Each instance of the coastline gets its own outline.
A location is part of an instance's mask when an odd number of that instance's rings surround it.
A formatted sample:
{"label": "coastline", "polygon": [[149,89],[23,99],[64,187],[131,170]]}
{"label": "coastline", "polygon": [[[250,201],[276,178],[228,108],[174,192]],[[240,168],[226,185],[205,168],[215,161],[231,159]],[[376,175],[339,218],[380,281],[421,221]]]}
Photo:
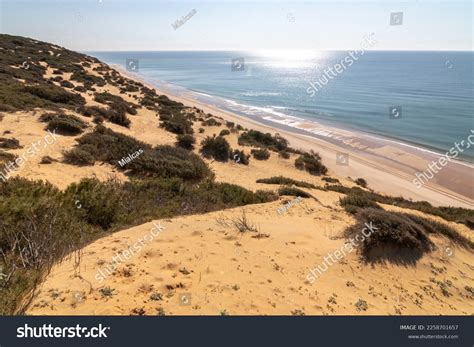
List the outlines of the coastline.
{"label": "coastline", "polygon": [[[165,95],[188,106],[201,108],[205,112],[219,116],[226,120],[235,122],[243,126],[264,132],[279,133],[287,139],[292,147],[304,150],[314,150],[320,154],[324,163],[335,176],[356,178],[361,177],[367,180],[369,187],[378,192],[420,201],[425,200],[436,206],[450,206],[472,208],[474,204],[474,195],[472,170],[474,166],[461,160],[453,160],[429,181],[419,188],[414,184],[415,174],[427,170],[429,164],[439,159],[441,155],[433,151],[421,149],[415,146],[372,134],[322,125],[318,125],[313,122],[301,122],[299,129],[283,123],[276,122],[270,117],[261,118],[238,114],[201,101],[189,91],[178,95],[164,88],[158,87],[141,76],[127,71],[117,64],[109,65],[128,78],[139,81],[161,94]],[[338,153],[348,154],[349,165],[337,165],[336,158]]]}

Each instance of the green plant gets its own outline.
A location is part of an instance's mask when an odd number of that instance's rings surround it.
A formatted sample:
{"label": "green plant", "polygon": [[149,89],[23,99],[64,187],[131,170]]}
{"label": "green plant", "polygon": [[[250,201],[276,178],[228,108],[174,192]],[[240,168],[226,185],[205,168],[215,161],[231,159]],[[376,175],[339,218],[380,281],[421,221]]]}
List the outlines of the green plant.
{"label": "green plant", "polygon": [[259,149],[253,149],[252,148],[251,153],[255,159],[260,160],[268,160],[270,157],[270,153],[266,148],[263,148]]}
{"label": "green plant", "polygon": [[72,164],[81,166],[85,166],[94,165],[95,161],[94,157],[87,151],[83,150],[79,148],[74,148],[64,153],[64,161],[69,164]]}
{"label": "green plant", "polygon": [[201,149],[200,151],[204,157],[209,158],[213,158],[218,161],[227,162],[231,154],[231,149],[229,144],[226,139],[220,136],[216,137],[211,137],[207,136],[201,143]]}
{"label": "green plant", "polygon": [[275,177],[261,179],[257,179],[257,183],[271,184],[286,185],[294,185],[298,187],[307,188],[315,188],[317,187],[313,184],[302,181],[298,181],[293,179],[281,176],[273,176]]}
{"label": "green plant", "polygon": [[364,196],[354,195],[348,195],[344,197],[339,199],[341,205],[346,211],[347,212],[352,214],[356,213],[359,209],[360,208],[374,208],[379,209],[381,208],[378,204]]}
{"label": "green plant", "polygon": [[312,152],[301,154],[300,157],[295,160],[295,167],[301,170],[307,170],[310,174],[315,175],[325,175],[328,171],[326,167],[322,164],[321,159],[318,153]]}
{"label": "green plant", "polygon": [[195,142],[196,144],[196,140],[194,136],[190,134],[185,134],[181,135],[178,135],[176,145],[180,147],[188,150],[192,150],[194,147]]}
{"label": "green plant", "polygon": [[367,181],[365,179],[361,178],[357,178],[354,182],[358,185],[365,188],[367,187]]}
{"label": "green plant", "polygon": [[280,196],[295,196],[299,197],[308,198],[312,197],[312,195],[298,188],[285,186],[283,186],[279,188],[278,192]]}
{"label": "green plant", "polygon": [[230,131],[226,129],[222,129],[219,134],[219,136],[225,136],[230,134]]}
{"label": "green plant", "polygon": [[288,141],[282,137],[277,133],[274,137],[269,133],[264,134],[264,133],[254,130],[250,130],[243,133],[239,136],[238,141],[239,145],[248,145],[256,147],[265,148],[278,152],[284,150],[288,148]]}

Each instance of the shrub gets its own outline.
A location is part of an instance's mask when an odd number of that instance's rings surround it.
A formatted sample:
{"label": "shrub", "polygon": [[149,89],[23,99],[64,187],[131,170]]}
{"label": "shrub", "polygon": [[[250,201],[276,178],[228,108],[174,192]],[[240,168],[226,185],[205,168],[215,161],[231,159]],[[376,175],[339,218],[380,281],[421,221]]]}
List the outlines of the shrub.
{"label": "shrub", "polygon": [[14,138],[0,138],[0,148],[9,149],[18,149],[23,147],[20,144],[19,140],[18,140]]}
{"label": "shrub", "polygon": [[199,133],[204,133],[205,131],[205,129],[203,128],[199,128]]}
{"label": "shrub", "polygon": [[329,183],[340,183],[340,181],[338,179],[330,177],[322,177],[322,180]]}
{"label": "shrub", "polygon": [[437,216],[438,216],[448,221],[452,221],[465,224],[467,226],[472,229],[474,227],[470,223],[474,218],[474,210],[470,209],[455,207],[445,207],[447,206],[436,207],[425,201],[413,201],[407,200],[402,197],[396,197],[388,196],[364,190],[359,187],[346,187],[339,184],[334,185],[325,185],[324,190],[334,191],[348,195],[351,194],[364,196],[373,201],[383,204],[395,205],[404,208],[412,209]]}
{"label": "shrub", "polygon": [[49,156],[46,156],[42,157],[42,158],[40,162],[42,164],[50,164],[56,161],[55,159]]}
{"label": "shrub", "polygon": [[81,86],[77,86],[73,88],[75,89],[73,90],[84,93],[88,91],[87,90],[85,87]]}
{"label": "shrub", "polygon": [[358,247],[361,254],[366,260],[374,261],[383,260],[389,260],[394,262],[411,263],[420,258],[423,254],[432,250],[434,246],[427,236],[428,231],[425,225],[414,220],[402,214],[371,208],[368,208],[359,210],[355,215],[357,223],[345,230],[346,237],[354,237],[361,234],[363,230],[367,230],[369,225],[374,227],[369,236],[364,237],[363,241],[359,243]]}
{"label": "shrub", "polygon": [[232,129],[233,127],[234,129],[235,124],[234,122],[226,121],[226,125],[227,127]]}
{"label": "shrub", "polygon": [[192,134],[193,130],[192,126],[193,124],[186,116],[180,113],[176,113],[172,114],[164,114],[159,116],[161,121],[160,126],[169,131],[176,134]]}
{"label": "shrub", "polygon": [[176,145],[180,147],[188,150],[192,150],[194,147],[195,142],[196,144],[196,140],[194,136],[190,134],[185,134],[181,135],[178,135]]}
{"label": "shrub", "polygon": [[85,103],[85,99],[80,95],[68,92],[63,89],[59,87],[48,85],[42,85],[40,86],[26,86],[23,90],[28,93],[36,96],[42,99],[48,100],[57,103],[73,105],[82,105]]}
{"label": "shrub", "polygon": [[219,126],[222,124],[213,118],[210,118],[200,123],[204,126]]}
{"label": "shrub", "polygon": [[285,196],[283,195],[290,196],[295,196],[299,197],[308,198],[312,197],[310,194],[298,188],[285,186],[283,186],[279,188],[278,193],[281,196]]}
{"label": "shrub", "polygon": [[230,134],[230,131],[226,129],[224,129],[220,131],[219,136],[225,136]]}
{"label": "shrub", "polygon": [[217,137],[208,137],[201,142],[202,147],[200,151],[204,157],[209,158],[213,158],[218,161],[227,162],[231,154],[231,149],[229,144],[225,138],[219,136]]}
{"label": "shrub", "polygon": [[264,133],[254,130],[249,130],[248,132],[244,132],[239,136],[238,141],[239,145],[248,145],[256,147],[267,148],[271,150],[279,152],[288,148],[288,141],[282,137],[277,133],[274,137],[269,133],[264,134]]}
{"label": "shrub", "polygon": [[284,159],[288,159],[290,158],[290,154],[287,151],[283,150],[278,152],[280,157]]}
{"label": "shrub", "polygon": [[74,148],[64,153],[65,162],[71,164],[85,166],[90,165],[94,165],[95,161],[93,156],[88,152],[79,148]]}
{"label": "shrub", "polygon": [[46,114],[41,116],[40,120],[44,121],[45,119],[49,119],[48,122],[47,129],[52,131],[55,130],[60,134],[67,135],[76,135],[82,133],[84,128],[86,128],[87,124],[77,117],[72,115],[61,114],[55,115]]}
{"label": "shrub", "polygon": [[327,173],[327,168],[323,165],[321,161],[321,157],[315,152],[311,151],[310,153],[305,153],[295,160],[295,167],[301,170],[307,170],[310,174],[315,175],[323,175]]}
{"label": "shrub", "polygon": [[74,88],[74,84],[73,84],[70,82],[66,80],[64,80],[60,82],[60,85],[63,87],[72,89],[70,88]]}
{"label": "shrub", "polygon": [[261,179],[257,179],[257,183],[271,184],[286,185],[290,185],[288,186],[294,185],[298,187],[307,188],[311,188],[313,189],[317,187],[313,184],[302,181],[298,181],[293,179],[284,177],[282,176],[277,176],[279,177],[273,176],[275,177]]}
{"label": "shrub", "polygon": [[357,178],[355,181],[356,184],[362,187],[366,188],[367,186],[367,181],[365,179],[361,178]]}
{"label": "shrub", "polygon": [[341,205],[346,211],[347,212],[353,214],[357,212],[360,208],[373,208],[380,209],[381,207],[376,203],[372,200],[368,199],[367,197],[356,195],[347,195],[339,200]]}
{"label": "shrub", "polygon": [[270,152],[265,148],[261,148],[263,149],[253,149],[252,148],[251,153],[255,159],[260,160],[268,160],[270,157]]}
{"label": "shrub", "polygon": [[245,165],[249,165],[249,155],[245,154],[246,153],[242,150],[235,150],[231,152],[230,159],[239,164]]}

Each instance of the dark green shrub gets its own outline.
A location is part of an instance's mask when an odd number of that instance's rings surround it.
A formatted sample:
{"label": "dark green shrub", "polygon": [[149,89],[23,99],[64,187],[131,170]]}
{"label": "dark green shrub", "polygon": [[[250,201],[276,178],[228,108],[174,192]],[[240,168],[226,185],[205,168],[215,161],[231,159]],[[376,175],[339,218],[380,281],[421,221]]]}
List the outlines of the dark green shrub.
{"label": "dark green shrub", "polygon": [[361,178],[357,178],[355,181],[356,184],[362,187],[366,188],[367,186],[367,181],[365,179]]}
{"label": "dark green shrub", "polygon": [[340,183],[340,181],[338,179],[330,177],[322,177],[322,180],[329,183]]}
{"label": "dark green shrub", "polygon": [[196,140],[194,136],[190,134],[185,134],[181,135],[178,135],[176,145],[180,147],[188,150],[192,150],[194,147],[195,142],[196,144]]}
{"label": "dark green shrub", "polygon": [[213,118],[210,118],[200,123],[204,126],[219,126],[222,124]]}
{"label": "dark green shrub", "polygon": [[347,195],[339,200],[341,205],[346,211],[347,212],[353,214],[357,212],[360,208],[374,208],[379,209],[381,208],[378,204],[364,196],[356,195]]}
{"label": "dark green shrub", "polygon": [[268,160],[270,157],[270,152],[265,148],[261,148],[263,149],[253,149],[252,148],[251,153],[255,159],[260,160]]}
{"label": "dark green shrub", "polygon": [[64,153],[64,158],[66,163],[70,164],[79,165],[83,166],[94,165],[95,161],[93,156],[88,152],[79,148],[74,148]]}
{"label": "dark green shrub", "polygon": [[283,186],[279,188],[278,193],[281,196],[297,196],[305,198],[308,198],[313,197],[310,194],[298,188],[285,186]]}
{"label": "dark green shrub", "polygon": [[279,152],[288,148],[288,141],[282,137],[277,133],[274,137],[269,133],[264,134],[264,133],[254,130],[250,130],[243,133],[239,136],[238,141],[239,145],[248,145],[256,147],[267,148],[271,150]]}
{"label": "dark green shrub", "polygon": [[186,116],[180,113],[175,113],[173,114],[160,114],[160,120],[162,121],[159,125],[168,131],[177,134],[192,134],[193,130],[192,126],[193,124]]}
{"label": "dark green shrub", "polygon": [[278,152],[278,153],[280,157],[284,159],[288,159],[290,158],[290,154],[287,151],[283,150],[281,151]]}
{"label": "dark green shrub", "polygon": [[27,93],[34,95],[42,99],[57,103],[73,105],[82,105],[85,103],[85,99],[80,95],[68,92],[63,89],[59,87],[48,85],[44,85],[40,86],[26,86],[23,90]]}
{"label": "dark green shrub", "polygon": [[257,183],[271,184],[286,185],[292,186],[293,185],[304,188],[313,188],[311,189],[318,188],[314,185],[303,181],[299,181],[281,176],[276,177],[275,175],[274,177],[263,179],[257,179]]}
{"label": "dark green shrub", "polygon": [[315,152],[311,151],[310,153],[305,153],[295,160],[295,167],[301,170],[307,170],[310,174],[315,175],[323,175],[327,173],[327,168],[323,165],[321,161],[321,157]]}
{"label": "dark green shrub", "polygon": [[[345,230],[345,236],[355,238],[357,234],[359,239],[364,236],[357,246],[362,256],[367,260],[374,261],[387,260],[395,262],[408,263],[413,263],[425,253],[434,249],[434,245],[429,239],[427,235],[428,231],[425,225],[409,218],[402,214],[385,211],[380,209],[366,208],[358,211],[355,216],[357,223]],[[365,230],[365,235],[361,233]]]}
{"label": "dark green shrub", "polygon": [[233,150],[235,151],[231,151],[230,159],[239,164],[245,165],[249,165],[249,155],[245,154],[245,152],[241,150]]}
{"label": "dark green shrub", "polygon": [[0,138],[0,148],[9,149],[18,149],[23,147],[20,144],[19,140],[18,140],[14,138]]}
{"label": "dark green shrub", "polygon": [[218,161],[227,162],[231,154],[231,149],[229,144],[225,138],[219,136],[217,137],[208,137],[201,142],[201,146],[202,146],[200,151],[204,157],[209,158],[213,158]]}
{"label": "dark green shrub", "polygon": [[85,87],[81,86],[77,86],[73,88],[75,89],[73,90],[84,93],[88,91],[87,90]]}
{"label": "dark green shrub", "polygon": [[53,116],[47,114],[41,116],[40,119],[41,120],[49,119],[48,124],[46,128],[51,131],[55,131],[60,134],[67,135],[76,135],[82,133],[84,128],[87,128],[87,124],[77,117],[72,115],[60,114]]}
{"label": "dark green shrub", "polygon": [[359,187],[346,187],[338,184],[336,185],[325,185],[324,190],[334,191],[348,195],[359,195],[367,197],[369,199],[382,204],[395,205],[404,208],[412,209],[437,216],[438,216],[448,221],[452,221],[465,224],[472,229],[474,227],[468,222],[474,218],[474,209],[469,209],[457,207],[445,207],[447,206],[436,207],[425,201],[412,201],[405,199],[402,197],[396,197],[388,196],[377,193],[364,190]]}
{"label": "dark green shrub", "polygon": [[60,82],[60,85],[63,87],[72,89],[70,88],[74,88],[74,85],[70,82],[66,80],[64,80]]}
{"label": "dark green shrub", "polygon": [[226,129],[224,129],[220,131],[219,136],[225,136],[230,134],[230,131]]}

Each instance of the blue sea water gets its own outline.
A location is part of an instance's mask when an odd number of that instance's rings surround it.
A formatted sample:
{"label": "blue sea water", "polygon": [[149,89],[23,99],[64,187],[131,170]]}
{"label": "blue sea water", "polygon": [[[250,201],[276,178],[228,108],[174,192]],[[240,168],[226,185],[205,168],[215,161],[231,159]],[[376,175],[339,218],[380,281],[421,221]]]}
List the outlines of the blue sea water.
{"label": "blue sea water", "polygon": [[[473,74],[474,52],[442,52],[368,51],[350,66],[329,75],[334,77],[316,93],[308,92],[309,83],[324,80],[324,71],[347,57],[348,53],[344,51],[323,52],[311,54],[300,52],[292,54],[285,52],[238,52],[218,51],[178,52],[87,52],[107,63],[125,66],[127,59],[135,59],[138,63],[137,75],[159,87],[165,83],[190,91],[221,107],[254,117],[273,117],[311,120],[323,124],[375,134],[438,152],[444,153],[471,134],[473,127]],[[460,158],[474,163],[474,147],[461,152]],[[235,65],[233,72],[231,60],[236,58],[243,58],[240,65]],[[400,117],[390,116],[390,111],[395,106]]]}

